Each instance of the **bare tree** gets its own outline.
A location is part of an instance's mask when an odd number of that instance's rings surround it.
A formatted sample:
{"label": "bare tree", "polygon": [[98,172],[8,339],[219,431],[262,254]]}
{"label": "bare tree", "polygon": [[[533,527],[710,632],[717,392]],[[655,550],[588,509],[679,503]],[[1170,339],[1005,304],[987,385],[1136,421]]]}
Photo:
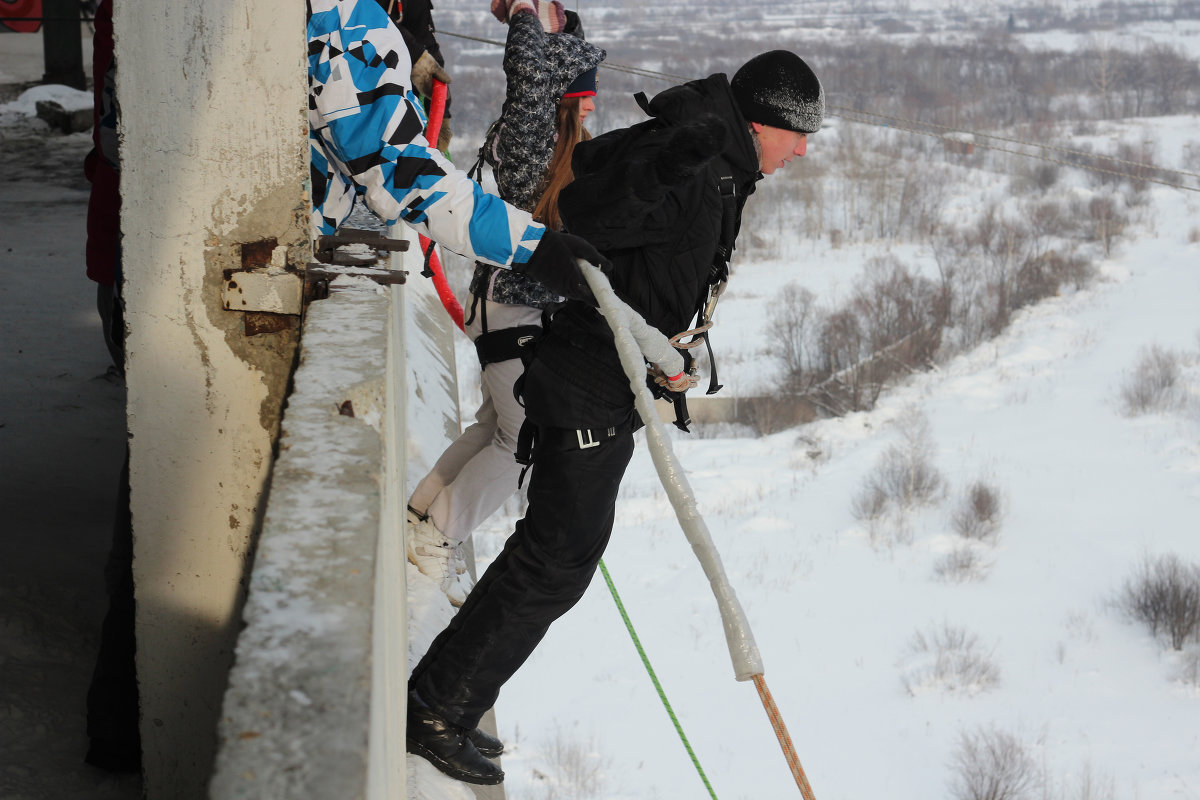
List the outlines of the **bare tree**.
{"label": "bare tree", "polygon": [[1146,48],[1145,56],[1150,82],[1155,98],[1157,112],[1164,115],[1176,113],[1180,108],[1180,95],[1186,86],[1195,86],[1200,80],[1200,74],[1194,61],[1190,60],[1176,47],[1167,44],[1153,43]]}
{"label": "bare tree", "polygon": [[1111,194],[1101,194],[1091,198],[1082,209],[1084,218],[1090,221],[1091,227],[1089,239],[1100,243],[1106,257],[1110,256],[1116,239],[1123,232],[1128,220]]}
{"label": "bare tree", "polygon": [[954,774],[950,784],[951,796],[957,800],[1025,800],[1032,797],[1042,782],[1036,763],[1025,746],[1013,735],[993,727],[961,733],[957,750],[952,759]]}
{"label": "bare tree", "polygon": [[1173,650],[1182,650],[1184,643],[1200,632],[1200,565],[1184,563],[1177,555],[1169,554],[1153,560],[1144,559],[1134,576],[1127,581],[1116,602],[1118,608],[1131,618],[1146,625],[1155,637],[1161,632],[1168,634]]}
{"label": "bare tree", "polygon": [[1118,51],[1106,42],[1099,42],[1096,47],[1085,54],[1088,58],[1092,84],[1100,95],[1102,116],[1107,119],[1112,117],[1112,109],[1111,96],[1115,86],[1120,81],[1123,62]]}
{"label": "bare tree", "polygon": [[812,291],[793,283],[784,287],[775,303],[771,305],[768,315],[769,329],[768,341],[772,342],[771,352],[781,364],[785,378],[785,390],[789,393],[799,393],[805,389],[809,368],[813,361],[811,351],[815,350],[822,313],[816,304],[816,296]]}

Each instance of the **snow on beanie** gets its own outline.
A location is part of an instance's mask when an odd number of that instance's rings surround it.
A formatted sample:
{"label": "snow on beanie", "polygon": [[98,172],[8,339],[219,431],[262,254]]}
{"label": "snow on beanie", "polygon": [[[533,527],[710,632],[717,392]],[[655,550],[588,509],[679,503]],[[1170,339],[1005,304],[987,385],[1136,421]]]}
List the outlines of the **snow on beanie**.
{"label": "snow on beanie", "polygon": [[823,87],[811,68],[798,56],[787,50],[774,50],[759,55],[746,62],[735,74],[731,81],[733,95],[744,117],[749,121],[806,134],[816,132],[820,127],[824,116],[825,106]]}

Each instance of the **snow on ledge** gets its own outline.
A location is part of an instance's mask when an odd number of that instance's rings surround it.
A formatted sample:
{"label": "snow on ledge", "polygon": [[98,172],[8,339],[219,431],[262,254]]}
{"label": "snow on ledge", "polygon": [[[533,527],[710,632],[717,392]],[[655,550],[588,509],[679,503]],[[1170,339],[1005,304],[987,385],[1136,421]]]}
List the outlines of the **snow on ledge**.
{"label": "snow on ledge", "polygon": [[[244,616],[247,628],[240,634],[219,728],[220,748],[210,794],[211,798],[316,797],[356,798],[366,795],[375,561],[380,525],[384,451],[378,428],[384,403],[389,299],[382,289],[366,279],[340,278],[333,283],[329,298],[311,304],[306,312],[301,357],[285,412],[263,529],[255,559]],[[344,415],[347,399],[356,416]]]}

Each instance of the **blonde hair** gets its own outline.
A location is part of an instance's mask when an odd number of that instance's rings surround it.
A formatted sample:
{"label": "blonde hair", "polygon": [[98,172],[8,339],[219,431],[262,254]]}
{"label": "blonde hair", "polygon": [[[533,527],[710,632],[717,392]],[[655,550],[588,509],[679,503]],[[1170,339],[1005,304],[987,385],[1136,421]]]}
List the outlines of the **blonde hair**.
{"label": "blonde hair", "polygon": [[533,218],[555,231],[562,228],[558,207],[558,198],[563,188],[573,181],[571,161],[575,145],[591,138],[590,133],[584,128],[579,116],[580,97],[562,98],[557,108],[555,129],[557,136],[555,149],[542,181],[540,196],[532,212]]}

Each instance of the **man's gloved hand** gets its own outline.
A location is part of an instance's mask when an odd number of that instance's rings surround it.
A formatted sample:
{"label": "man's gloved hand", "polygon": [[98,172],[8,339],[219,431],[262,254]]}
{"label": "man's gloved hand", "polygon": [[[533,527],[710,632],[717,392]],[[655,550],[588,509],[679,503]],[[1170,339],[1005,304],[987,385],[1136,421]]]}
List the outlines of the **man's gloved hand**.
{"label": "man's gloved hand", "polygon": [[668,376],[656,365],[651,365],[648,369],[655,384],[662,386],[672,392],[681,393],[697,386],[699,382],[699,377],[696,373],[696,365],[693,363],[690,369],[682,372],[675,376]]}
{"label": "man's gloved hand", "polygon": [[413,87],[418,93],[427,97],[432,97],[434,78],[448,85],[451,79],[442,67],[426,49],[412,66],[411,77]]}
{"label": "man's gloved hand", "polygon": [[598,267],[607,274],[611,269],[611,262],[585,240],[579,237],[547,229],[528,262],[513,265],[512,271],[529,276],[549,289],[569,299],[578,300],[597,308],[598,303],[577,263],[577,259],[582,259]]}
{"label": "man's gloved hand", "polygon": [[558,0],[491,0],[491,10],[494,16],[501,22],[508,22],[516,14],[520,12],[529,12],[538,18],[546,32],[552,34],[562,32],[566,24],[566,14],[562,3]]}

